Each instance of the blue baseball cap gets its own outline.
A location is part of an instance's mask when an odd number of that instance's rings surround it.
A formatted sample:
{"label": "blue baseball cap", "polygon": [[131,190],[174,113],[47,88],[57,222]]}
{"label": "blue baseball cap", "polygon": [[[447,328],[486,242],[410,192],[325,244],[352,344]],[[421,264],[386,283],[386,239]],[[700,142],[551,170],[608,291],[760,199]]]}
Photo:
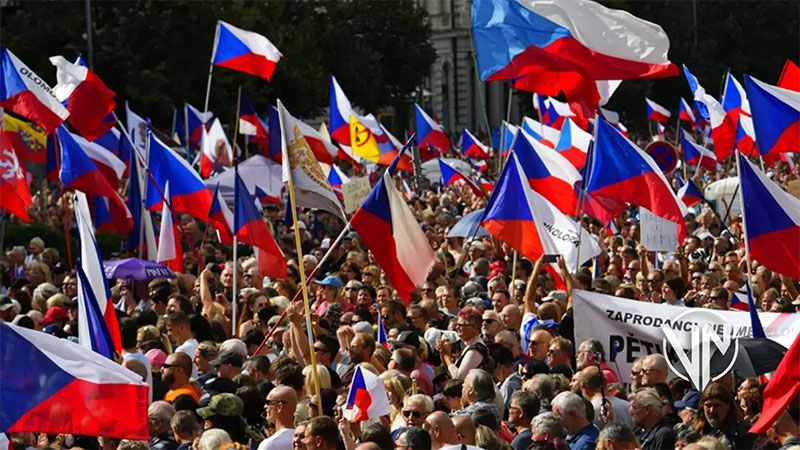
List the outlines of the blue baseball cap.
{"label": "blue baseball cap", "polygon": [[325,286],[329,286],[333,287],[337,289],[341,288],[343,286],[342,282],[338,277],[334,276],[328,276],[321,280],[315,280],[314,283],[320,285]]}
{"label": "blue baseball cap", "polygon": [[700,395],[699,391],[689,391],[683,396],[682,400],[674,402],[674,407],[677,409],[681,409],[688,408],[693,410],[697,410],[699,405]]}

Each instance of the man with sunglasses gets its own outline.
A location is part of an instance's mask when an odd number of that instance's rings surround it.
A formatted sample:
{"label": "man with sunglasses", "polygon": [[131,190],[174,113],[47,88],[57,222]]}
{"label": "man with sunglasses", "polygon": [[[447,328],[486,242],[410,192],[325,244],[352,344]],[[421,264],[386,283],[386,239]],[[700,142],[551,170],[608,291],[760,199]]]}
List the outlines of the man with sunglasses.
{"label": "man with sunglasses", "polygon": [[277,386],[268,393],[265,404],[266,418],[267,422],[274,424],[275,432],[268,438],[262,441],[258,446],[258,450],[280,450],[292,447],[292,442],[295,431],[294,426],[294,415],[297,403],[297,397],[295,391],[291,387],[285,386]]}
{"label": "man with sunglasses", "polygon": [[161,369],[162,382],[170,388],[163,399],[169,403],[173,403],[180,397],[186,395],[190,396],[195,402],[199,402],[200,394],[194,386],[189,381],[192,371],[192,361],[190,357],[182,352],[175,352],[167,357]]}
{"label": "man with sunglasses", "polygon": [[404,397],[402,412],[403,418],[407,427],[422,427],[427,417],[433,410],[433,400],[429,396],[422,394],[417,394]]}

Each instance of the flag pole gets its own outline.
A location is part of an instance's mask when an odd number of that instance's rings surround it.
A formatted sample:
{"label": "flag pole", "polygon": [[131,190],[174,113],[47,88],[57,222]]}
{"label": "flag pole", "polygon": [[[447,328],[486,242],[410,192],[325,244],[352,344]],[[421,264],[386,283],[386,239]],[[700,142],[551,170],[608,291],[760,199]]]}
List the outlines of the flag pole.
{"label": "flag pole", "polygon": [[240,84],[238,87],[237,101],[236,108],[234,129],[233,140],[233,145],[232,149],[234,161],[237,161],[236,164],[238,167],[238,144],[237,140],[239,132],[240,112],[241,102],[242,88]]}
{"label": "flag pole", "polygon": [[312,374],[314,382],[316,400],[318,405],[322,405],[319,375],[317,371],[317,363],[313,343],[313,332],[312,328],[309,324],[311,315],[310,308],[310,303],[306,276],[303,264],[303,256],[301,238],[298,223],[297,207],[295,197],[295,193],[292,179],[289,176],[288,183],[288,187],[294,230],[295,242],[299,268],[306,320],[309,345],[309,352],[312,368]]}
{"label": "flag pole", "polygon": [[238,335],[237,330],[237,309],[238,298],[237,294],[238,286],[238,242],[236,230],[239,228],[239,219],[238,196],[240,195],[238,187],[239,183],[238,162],[234,164],[234,197],[233,201],[234,209],[234,222],[233,245],[233,284],[232,307],[232,328],[231,333],[234,337]]}
{"label": "flag pole", "polygon": [[70,265],[70,269],[74,269],[74,264],[72,256],[72,252],[70,238],[68,230],[68,217],[69,219],[67,204],[67,199],[64,191],[62,188],[61,200],[62,198],[62,222],[65,239],[68,260]]}
{"label": "flag pole", "polygon": [[213,44],[212,53],[210,60],[206,91],[204,105],[204,113],[208,113],[208,107],[209,103],[213,72],[213,62],[218,42],[219,37],[220,21],[217,21],[214,40]]}
{"label": "flag pole", "polygon": [[575,270],[577,271],[580,266],[580,256],[581,242],[583,230],[582,219],[585,195],[586,195],[586,189],[589,184],[590,177],[594,170],[595,160],[593,156],[595,144],[596,146],[599,126],[599,121],[603,119],[599,109],[596,114],[593,132],[593,137],[587,150],[587,157],[582,176],[582,185],[578,192],[579,196],[576,211],[576,222],[579,226],[578,235],[578,245],[576,253],[576,265]]}

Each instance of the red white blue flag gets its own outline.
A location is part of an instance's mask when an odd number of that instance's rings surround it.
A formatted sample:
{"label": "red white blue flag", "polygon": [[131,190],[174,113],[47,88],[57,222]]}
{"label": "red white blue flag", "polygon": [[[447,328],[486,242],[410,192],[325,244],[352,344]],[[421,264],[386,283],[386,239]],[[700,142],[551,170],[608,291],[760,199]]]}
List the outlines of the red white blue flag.
{"label": "red white blue flag", "polygon": [[241,29],[222,21],[218,21],[212,59],[212,64],[263,78],[269,81],[282,54],[266,37],[257,33]]}

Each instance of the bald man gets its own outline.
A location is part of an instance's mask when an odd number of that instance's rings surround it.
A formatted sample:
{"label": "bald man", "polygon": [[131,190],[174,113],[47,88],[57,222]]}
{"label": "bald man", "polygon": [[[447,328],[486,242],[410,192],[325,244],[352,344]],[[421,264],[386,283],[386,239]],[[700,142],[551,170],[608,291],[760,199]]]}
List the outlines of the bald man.
{"label": "bald man", "polygon": [[530,339],[528,342],[528,355],[532,359],[544,362],[546,358],[550,343],[553,337],[547,330],[537,330],[532,334]]}
{"label": "bald man", "polygon": [[476,426],[470,416],[457,416],[452,418],[453,423],[457,433],[460,437],[463,444],[468,445],[475,445]]}
{"label": "bald man", "polygon": [[275,425],[275,432],[268,438],[262,441],[258,446],[258,450],[279,450],[291,448],[293,436],[295,431],[294,426],[294,415],[297,403],[297,396],[295,390],[291,387],[280,385],[271,390],[267,397],[265,405],[266,415],[267,421]]}
{"label": "bald man", "polygon": [[642,364],[641,375],[641,386],[646,387],[651,387],[658,383],[666,383],[668,378],[669,368],[665,357],[660,354],[652,354],[645,357]]}
{"label": "bald man", "polygon": [[192,360],[185,352],[178,352],[168,355],[162,367],[161,377],[164,383],[169,389],[163,399],[171,404],[180,396],[187,395],[191,397],[195,402],[199,401],[200,395],[199,391],[189,382],[192,372]]}
{"label": "bald man", "polygon": [[450,417],[445,413],[441,411],[437,411],[430,414],[426,419],[423,428],[431,434],[432,446],[432,450],[448,450],[453,449],[476,450],[479,448],[472,445],[464,445],[462,448],[462,443],[458,436],[458,432]]}

